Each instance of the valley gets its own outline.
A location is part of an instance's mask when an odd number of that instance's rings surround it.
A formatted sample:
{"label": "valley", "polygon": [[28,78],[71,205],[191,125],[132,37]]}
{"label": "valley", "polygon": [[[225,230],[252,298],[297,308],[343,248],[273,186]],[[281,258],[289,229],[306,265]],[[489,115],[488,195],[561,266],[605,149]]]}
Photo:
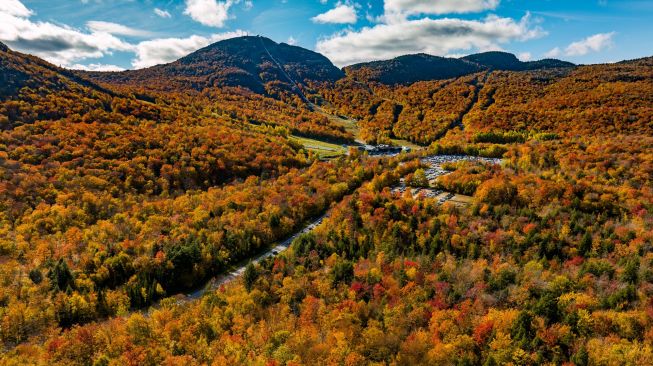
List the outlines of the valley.
{"label": "valley", "polygon": [[0,44],[0,363],[11,365],[209,365],[273,365],[574,364],[578,365],[651,364],[653,357],[653,57],[607,64],[577,65],[559,60],[523,61],[506,52],[486,52],[460,57],[439,57],[421,53],[339,67],[318,52],[257,36],[238,36],[202,46],[174,61],[134,70],[102,72],[66,69]]}

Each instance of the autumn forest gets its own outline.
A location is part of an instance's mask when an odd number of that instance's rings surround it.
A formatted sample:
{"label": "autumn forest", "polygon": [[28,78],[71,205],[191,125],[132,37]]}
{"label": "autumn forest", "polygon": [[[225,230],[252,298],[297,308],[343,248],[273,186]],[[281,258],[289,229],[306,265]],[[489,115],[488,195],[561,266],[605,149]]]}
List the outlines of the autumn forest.
{"label": "autumn forest", "polygon": [[36,57],[0,47],[0,365],[531,365],[653,365],[653,58],[581,67],[557,60],[523,63],[508,54],[496,52],[459,59],[430,58],[422,54],[339,69],[321,54],[263,38],[247,36],[221,41],[172,63],[125,72],[92,72],[63,69]]}

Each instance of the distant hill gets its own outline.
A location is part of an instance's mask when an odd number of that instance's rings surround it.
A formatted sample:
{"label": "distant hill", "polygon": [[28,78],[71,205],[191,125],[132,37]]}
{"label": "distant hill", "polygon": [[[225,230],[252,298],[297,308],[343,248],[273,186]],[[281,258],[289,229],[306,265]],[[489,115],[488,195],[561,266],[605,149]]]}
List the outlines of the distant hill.
{"label": "distant hill", "polygon": [[147,82],[150,86],[165,90],[190,88],[200,90],[211,87],[242,87],[261,94],[266,93],[266,86],[272,85],[291,90],[294,82],[303,85],[317,82],[336,81],[345,75],[336,67],[324,56],[303,48],[275,42],[267,38],[255,36],[244,36],[221,41],[199,50],[172,63],[154,66],[146,69],[120,72],[100,73],[87,73],[93,79],[114,84],[142,84]]}
{"label": "distant hill", "polygon": [[492,70],[515,71],[521,71],[554,68],[560,68],[573,67],[576,66],[572,63],[554,59],[546,59],[538,61],[524,62],[520,61],[515,55],[509,53],[496,51],[492,51],[466,56],[461,59],[464,60],[475,63],[484,68]]}
{"label": "distant hill", "polygon": [[434,56],[421,53],[419,54],[401,56],[391,60],[383,61],[377,61],[353,65],[345,68],[346,74],[359,79],[376,81],[385,84],[404,84],[427,80],[434,80],[454,78],[474,73],[484,69],[477,64],[464,60]]}
{"label": "distant hill", "polygon": [[555,68],[575,67],[573,63],[550,59],[531,62],[522,62],[513,54],[502,52],[487,52],[468,56],[459,59],[441,57],[424,54],[420,54],[401,56],[391,60],[368,62],[345,67],[345,71],[347,75],[362,81],[374,81],[389,85],[398,84],[410,84],[418,81],[439,80],[454,78],[467,75],[486,70],[522,71]]}

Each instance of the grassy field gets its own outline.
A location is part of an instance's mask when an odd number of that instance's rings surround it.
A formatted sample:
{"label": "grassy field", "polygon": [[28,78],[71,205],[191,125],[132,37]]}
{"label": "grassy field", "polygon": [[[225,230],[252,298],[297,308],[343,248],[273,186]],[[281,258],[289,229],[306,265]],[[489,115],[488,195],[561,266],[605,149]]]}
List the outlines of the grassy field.
{"label": "grassy field", "polygon": [[423,149],[424,147],[413,143],[409,141],[400,139],[391,139],[392,143],[397,146],[403,146],[411,148],[414,151]]}
{"label": "grassy field", "polygon": [[[360,129],[357,122],[354,120],[349,118],[333,115],[327,112],[323,109],[319,107],[315,107],[317,111],[321,113],[328,118],[330,122],[338,126],[343,126],[345,129],[356,137],[357,142],[364,143],[359,137],[360,135]],[[418,145],[406,140],[396,139],[391,139],[392,143],[397,146],[405,146],[410,148],[413,150],[420,150],[425,147]]]}
{"label": "grassy field", "polygon": [[337,126],[341,126],[345,128],[345,130],[349,132],[353,135],[358,139],[360,133],[360,129],[357,122],[355,120],[348,118],[334,115],[329,113],[322,108],[314,105],[315,110],[328,118],[330,122]]}
{"label": "grassy field", "polygon": [[296,136],[291,136],[290,138],[295,141],[303,145],[306,149],[315,153],[322,159],[326,159],[333,158],[346,154],[347,149],[340,145],[326,142],[318,140],[308,138]]}

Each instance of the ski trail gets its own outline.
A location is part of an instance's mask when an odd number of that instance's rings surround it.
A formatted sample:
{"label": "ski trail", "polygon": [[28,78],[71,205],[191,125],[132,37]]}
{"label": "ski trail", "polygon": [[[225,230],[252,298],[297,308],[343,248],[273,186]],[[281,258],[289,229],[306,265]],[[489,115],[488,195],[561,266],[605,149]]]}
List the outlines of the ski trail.
{"label": "ski trail", "polygon": [[298,95],[311,107],[314,106],[303,93],[299,85],[285,70],[282,66],[280,62],[272,55],[266,46],[264,41],[262,37],[258,36],[264,49],[269,57],[282,73],[287,80],[293,85],[293,89],[295,89]]}

